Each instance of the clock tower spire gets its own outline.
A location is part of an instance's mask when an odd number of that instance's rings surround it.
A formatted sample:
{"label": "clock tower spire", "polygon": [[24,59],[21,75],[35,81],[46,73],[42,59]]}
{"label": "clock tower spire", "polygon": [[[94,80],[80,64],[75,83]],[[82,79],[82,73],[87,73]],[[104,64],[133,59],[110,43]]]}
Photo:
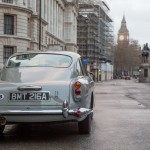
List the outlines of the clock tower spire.
{"label": "clock tower spire", "polygon": [[121,24],[121,26],[118,32],[118,44],[124,43],[129,44],[129,32],[127,28],[126,23],[125,15],[124,14]]}

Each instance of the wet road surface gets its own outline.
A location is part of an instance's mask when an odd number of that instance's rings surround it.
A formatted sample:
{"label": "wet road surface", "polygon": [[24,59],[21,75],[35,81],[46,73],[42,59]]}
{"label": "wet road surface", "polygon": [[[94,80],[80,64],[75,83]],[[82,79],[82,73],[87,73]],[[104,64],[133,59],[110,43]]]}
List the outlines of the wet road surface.
{"label": "wet road surface", "polygon": [[92,122],[92,131],[90,135],[80,135],[78,132],[77,123],[48,124],[44,124],[18,125],[10,125],[6,126],[3,137],[0,137],[0,150],[150,150],[150,84],[143,84],[135,82],[135,80],[114,80],[112,81],[108,81],[96,84],[96,91],[95,104],[94,119]]}

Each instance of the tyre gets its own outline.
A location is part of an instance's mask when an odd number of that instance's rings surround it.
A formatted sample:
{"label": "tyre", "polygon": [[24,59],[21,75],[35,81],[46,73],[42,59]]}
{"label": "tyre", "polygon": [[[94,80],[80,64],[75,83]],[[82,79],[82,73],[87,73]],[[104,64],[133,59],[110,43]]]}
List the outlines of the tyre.
{"label": "tyre", "polygon": [[0,134],[2,134],[5,128],[5,125],[0,125]]}
{"label": "tyre", "polygon": [[91,114],[90,115],[92,120],[93,120],[94,114],[93,108],[94,106],[93,107],[94,104],[92,99],[91,106]]}
{"label": "tyre", "polygon": [[91,115],[89,114],[83,121],[79,122],[78,123],[78,127],[79,133],[84,134],[90,134],[91,130]]}
{"label": "tyre", "polygon": [[90,115],[92,120],[93,120],[94,116],[94,114],[93,109]]}

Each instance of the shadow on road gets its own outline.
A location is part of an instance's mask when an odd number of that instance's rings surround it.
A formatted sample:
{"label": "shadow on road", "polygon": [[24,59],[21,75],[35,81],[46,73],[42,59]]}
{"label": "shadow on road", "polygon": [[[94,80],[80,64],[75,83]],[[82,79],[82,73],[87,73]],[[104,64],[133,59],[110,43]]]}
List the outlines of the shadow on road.
{"label": "shadow on road", "polygon": [[[0,136],[0,143],[3,144],[10,143],[8,144],[15,143],[19,143],[17,142],[26,143],[33,143],[44,142],[46,143],[52,141],[50,142],[63,141],[68,141],[72,139],[76,140],[77,143],[82,138],[88,138],[92,135],[82,135],[78,133],[78,128],[77,123],[71,122],[70,123],[48,124],[30,124],[12,125],[7,125],[2,136]],[[93,122],[92,125],[93,127]]]}

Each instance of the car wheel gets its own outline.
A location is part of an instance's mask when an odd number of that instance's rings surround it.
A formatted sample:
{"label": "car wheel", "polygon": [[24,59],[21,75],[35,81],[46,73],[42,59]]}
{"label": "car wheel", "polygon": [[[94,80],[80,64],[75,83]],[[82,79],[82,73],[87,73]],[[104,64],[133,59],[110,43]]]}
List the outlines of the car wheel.
{"label": "car wheel", "polygon": [[91,114],[89,114],[83,121],[79,122],[78,121],[78,125],[79,133],[84,134],[90,134],[91,130]]}
{"label": "car wheel", "polygon": [[2,134],[5,128],[5,125],[0,125],[0,134]]}
{"label": "car wheel", "polygon": [[93,120],[94,116],[94,114],[93,109],[90,115],[92,120]]}
{"label": "car wheel", "polygon": [[91,107],[90,105],[91,110],[91,114],[90,115],[92,120],[93,120],[94,114],[93,107],[94,109],[94,98],[92,94],[91,101]]}

